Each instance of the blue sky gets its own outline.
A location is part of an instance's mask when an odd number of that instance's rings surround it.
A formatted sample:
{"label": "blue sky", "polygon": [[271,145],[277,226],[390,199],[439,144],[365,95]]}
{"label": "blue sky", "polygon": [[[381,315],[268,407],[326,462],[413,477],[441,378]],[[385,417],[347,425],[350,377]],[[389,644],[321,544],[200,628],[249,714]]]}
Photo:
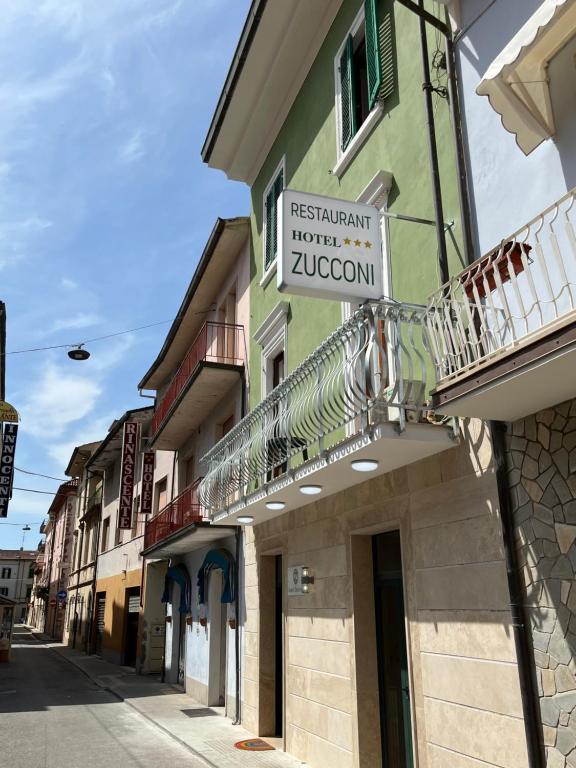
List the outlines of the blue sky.
{"label": "blue sky", "polygon": [[[173,317],[217,216],[237,216],[249,212],[248,189],[201,164],[200,150],[249,6],[249,0],[13,0],[3,4],[0,26],[0,295],[6,303],[8,316],[7,350],[74,342]],[[61,477],[73,446],[103,437],[112,421],[128,408],[148,403],[137,396],[137,383],[158,351],[169,325],[90,344],[91,359],[81,364],[69,360],[64,350],[7,356],[7,399],[20,410],[22,419],[16,461],[18,467]],[[40,537],[37,531],[52,498],[15,490],[6,521],[17,525],[0,525],[0,548],[20,547],[24,522],[34,529],[26,536],[25,547],[35,548]],[[15,485],[53,491],[59,483],[15,472]]]}

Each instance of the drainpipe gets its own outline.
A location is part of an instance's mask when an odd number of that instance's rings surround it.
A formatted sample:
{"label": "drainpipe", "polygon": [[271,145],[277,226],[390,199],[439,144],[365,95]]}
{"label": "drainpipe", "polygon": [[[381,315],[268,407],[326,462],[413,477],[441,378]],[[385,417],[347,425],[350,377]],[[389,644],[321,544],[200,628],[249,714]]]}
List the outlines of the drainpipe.
{"label": "drainpipe", "polygon": [[540,740],[540,721],[536,703],[537,699],[532,670],[534,666],[528,638],[529,621],[523,603],[523,590],[520,582],[516,547],[514,541],[514,532],[512,511],[510,502],[505,451],[505,436],[506,426],[503,422],[489,421],[494,457],[507,577],[510,596],[510,607],[515,646],[520,680],[520,686],[529,768],[544,768],[545,762]]}
{"label": "drainpipe", "polygon": [[236,715],[232,725],[239,725],[241,721],[240,675],[240,669],[241,665],[240,658],[240,640],[239,629],[240,621],[239,602],[240,598],[239,579],[239,574],[240,570],[239,565],[241,546],[242,529],[238,525],[235,530],[235,582],[235,634],[234,638],[235,642],[235,677],[236,699]]}
{"label": "drainpipe", "polygon": [[[432,97],[433,87],[431,83],[426,22],[423,16],[419,14],[423,82],[422,87],[424,93],[429,154],[432,178],[433,192],[438,250],[438,258],[442,285],[449,281],[449,273],[442,196],[439,163],[435,130],[434,107]],[[423,0],[419,0],[419,10],[424,11]]]}

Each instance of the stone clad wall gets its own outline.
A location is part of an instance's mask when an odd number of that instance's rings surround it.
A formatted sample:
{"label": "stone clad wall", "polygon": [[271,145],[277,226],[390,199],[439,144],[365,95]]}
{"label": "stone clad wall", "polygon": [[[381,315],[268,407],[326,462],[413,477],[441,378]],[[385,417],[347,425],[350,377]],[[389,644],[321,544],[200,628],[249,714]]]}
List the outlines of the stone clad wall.
{"label": "stone clad wall", "polygon": [[540,702],[544,741],[549,768],[576,768],[576,430],[576,399],[530,416],[509,426],[507,440],[509,475],[516,536],[526,598],[526,607],[531,619],[531,634]]}

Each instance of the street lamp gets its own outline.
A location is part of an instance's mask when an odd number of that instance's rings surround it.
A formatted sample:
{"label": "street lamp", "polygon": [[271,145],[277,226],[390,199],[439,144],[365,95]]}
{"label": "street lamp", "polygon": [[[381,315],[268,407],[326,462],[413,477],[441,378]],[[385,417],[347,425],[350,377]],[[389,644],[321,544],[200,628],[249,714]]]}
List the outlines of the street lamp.
{"label": "street lamp", "polygon": [[23,551],[26,532],[31,530],[30,526],[26,525],[22,528],[22,529],[23,532],[21,550],[22,549]]}

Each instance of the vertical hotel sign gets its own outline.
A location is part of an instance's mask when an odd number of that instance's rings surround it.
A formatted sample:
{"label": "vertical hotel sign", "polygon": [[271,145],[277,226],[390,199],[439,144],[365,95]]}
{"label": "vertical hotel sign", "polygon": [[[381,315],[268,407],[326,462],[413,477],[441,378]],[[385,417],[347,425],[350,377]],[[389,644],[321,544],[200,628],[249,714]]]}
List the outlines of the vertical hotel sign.
{"label": "vertical hotel sign", "polygon": [[8,505],[12,495],[15,452],[18,429],[19,416],[15,408],[6,402],[0,401],[0,425],[2,441],[2,445],[0,453],[0,518],[7,517],[8,509]]}
{"label": "vertical hotel sign", "polygon": [[152,513],[153,486],[155,455],[153,451],[148,451],[143,454],[141,485],[141,504],[140,511],[142,515],[147,515]]}
{"label": "vertical hotel sign", "polygon": [[120,482],[118,525],[118,529],[132,529],[132,524],[133,494],[135,475],[136,458],[138,451],[138,424],[135,422],[126,422],[124,425]]}

